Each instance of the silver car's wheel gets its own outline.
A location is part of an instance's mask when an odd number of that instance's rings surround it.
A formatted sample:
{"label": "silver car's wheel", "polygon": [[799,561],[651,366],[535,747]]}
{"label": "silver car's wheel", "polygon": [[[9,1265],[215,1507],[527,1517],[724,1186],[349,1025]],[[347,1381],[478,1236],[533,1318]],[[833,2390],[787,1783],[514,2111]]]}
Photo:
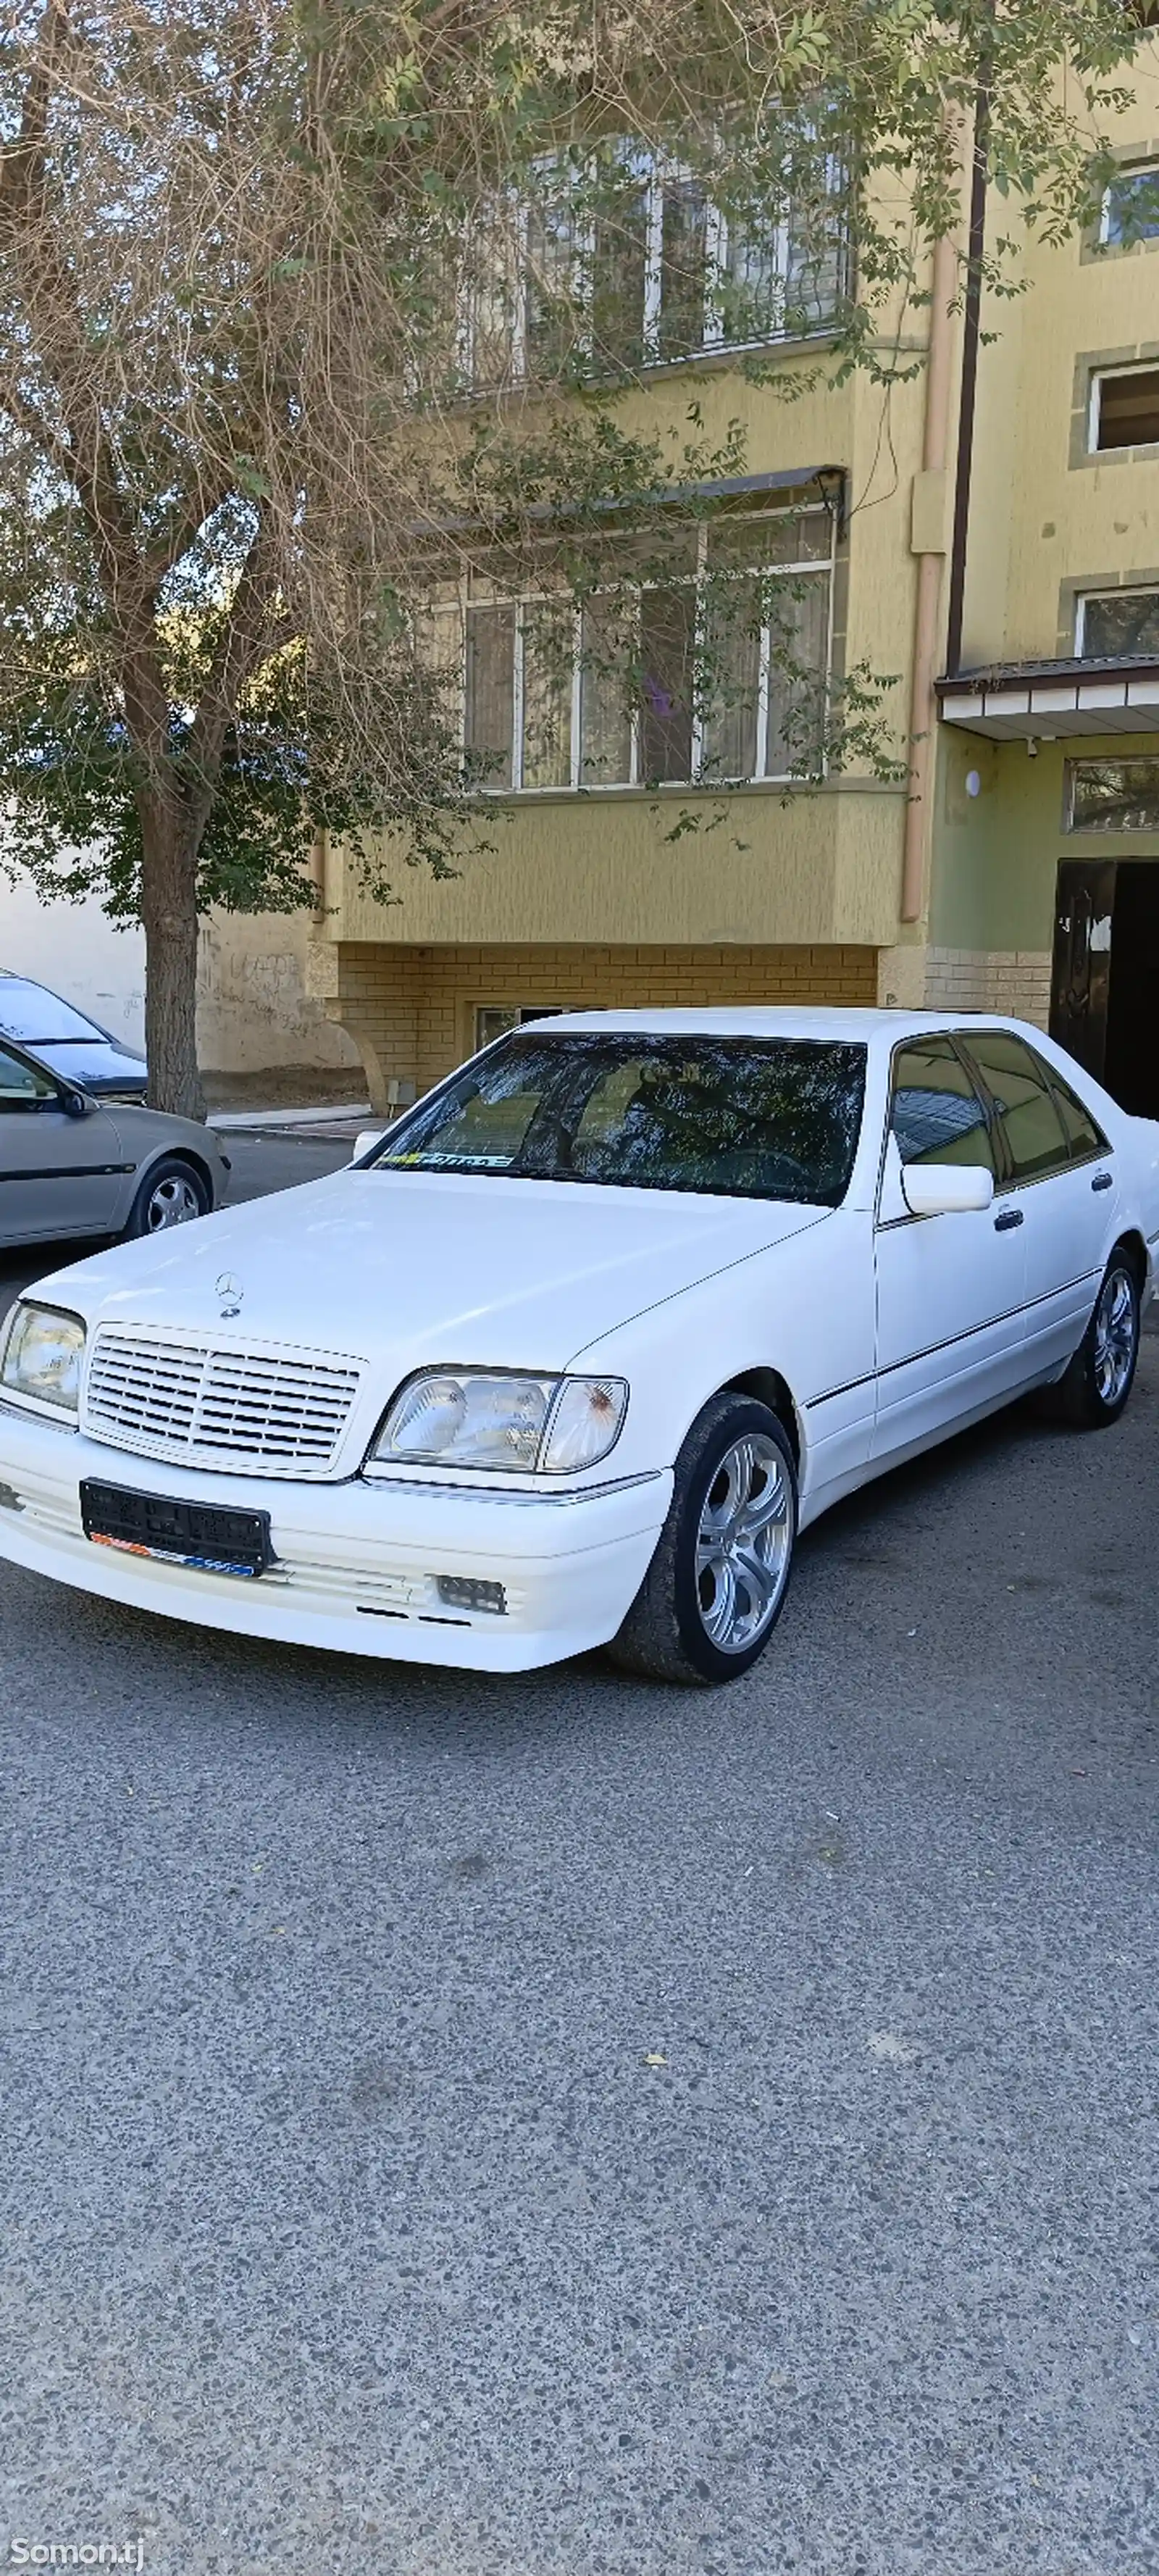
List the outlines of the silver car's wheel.
{"label": "silver car's wheel", "polygon": [[187,1223],[206,1214],[212,1206],[212,1193],[207,1177],[179,1157],[166,1157],[155,1165],[141,1183],[125,1232],[129,1237],[142,1237]]}
{"label": "silver car's wheel", "polygon": [[1107,1408],[1117,1407],[1129,1386],[1135,1364],[1138,1326],[1137,1299],[1131,1278],[1122,1267],[1113,1267],[1104,1281],[1095,1312],[1092,1355],[1093,1373],[1100,1400]]}
{"label": "silver car's wheel", "polygon": [[176,1173],[158,1182],[149,1195],[143,1231],[151,1233],[192,1220],[202,1213],[197,1194],[189,1178]]}
{"label": "silver car's wheel", "polygon": [[705,1634],[719,1653],[745,1654],[773,1623],[788,1574],[791,1551],[791,1505],[782,1456],[773,1440],[762,1433],[750,1433],[735,1441],[723,1456],[704,1501],[696,1541],[696,1596]]}
{"label": "silver car's wheel", "polygon": [[797,1527],[797,1477],[787,1426],[769,1406],[731,1389],[711,1398],[692,1425],[676,1458],[670,1509],[642,1586],[609,1650],[614,1661],[624,1669],[679,1683],[718,1684],[738,1679],[762,1654],[786,1598]]}

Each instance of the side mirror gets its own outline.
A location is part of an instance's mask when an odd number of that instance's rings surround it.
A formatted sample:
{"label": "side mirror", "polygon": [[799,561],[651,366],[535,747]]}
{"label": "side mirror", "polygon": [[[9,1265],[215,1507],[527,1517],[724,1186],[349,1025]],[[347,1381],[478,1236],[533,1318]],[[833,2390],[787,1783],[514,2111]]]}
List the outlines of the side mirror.
{"label": "side mirror", "polygon": [[81,1119],[87,1116],[94,1104],[84,1092],[69,1086],[59,1094],[61,1107],[66,1115],[74,1119]]}
{"label": "side mirror", "polygon": [[990,1208],[994,1194],[993,1173],[984,1167],[946,1164],[911,1164],[902,1170],[902,1187],[906,1205],[914,1216],[931,1216],[955,1213],[984,1212]]}
{"label": "side mirror", "polygon": [[387,1130],[364,1130],[358,1134],[353,1148],[352,1163],[356,1163],[375,1146],[380,1143]]}

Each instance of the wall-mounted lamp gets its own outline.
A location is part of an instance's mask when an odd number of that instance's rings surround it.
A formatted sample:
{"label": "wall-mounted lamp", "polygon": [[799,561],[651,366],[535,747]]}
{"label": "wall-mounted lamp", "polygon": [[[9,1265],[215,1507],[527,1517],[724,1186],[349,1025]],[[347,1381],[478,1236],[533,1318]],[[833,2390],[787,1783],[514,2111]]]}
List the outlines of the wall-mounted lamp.
{"label": "wall-mounted lamp", "polygon": [[814,478],[824,505],[832,520],[838,540],[843,536],[845,525],[845,498],[846,478],[844,468],[836,466],[824,466],[816,470]]}
{"label": "wall-mounted lamp", "polygon": [[976,799],[982,792],[982,783],[981,776],[978,770],[972,768],[966,772],[964,784],[967,796],[972,799]]}

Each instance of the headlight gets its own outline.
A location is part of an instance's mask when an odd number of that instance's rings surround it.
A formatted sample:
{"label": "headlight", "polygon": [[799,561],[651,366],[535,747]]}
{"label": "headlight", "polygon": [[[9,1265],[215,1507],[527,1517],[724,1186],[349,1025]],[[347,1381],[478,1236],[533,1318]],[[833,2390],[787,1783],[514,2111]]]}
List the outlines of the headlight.
{"label": "headlight", "polygon": [[0,1385],[16,1393],[75,1413],[78,1408],[81,1363],[85,1344],[85,1327],[74,1314],[31,1303],[18,1305],[6,1342],[0,1376]]}
{"label": "headlight", "polygon": [[370,1455],[373,1462],[419,1461],[525,1471],[574,1472],[597,1463],[615,1446],[629,1401],[627,1384],[619,1378],[543,1377],[466,1370],[423,1372],[404,1387],[393,1403]]}

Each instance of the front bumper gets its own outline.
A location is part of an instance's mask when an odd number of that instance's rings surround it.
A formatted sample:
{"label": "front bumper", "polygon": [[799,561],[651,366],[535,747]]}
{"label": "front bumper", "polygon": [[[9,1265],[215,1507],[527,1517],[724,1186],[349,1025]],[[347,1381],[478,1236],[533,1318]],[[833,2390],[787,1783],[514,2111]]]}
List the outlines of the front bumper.
{"label": "front bumper", "polygon": [[[0,1557],[108,1599],[224,1631],[387,1658],[501,1672],[533,1668],[607,1642],[620,1626],[650,1562],[672,1493],[671,1471],[556,1496],[383,1480],[311,1485],[197,1472],[117,1450],[0,1403]],[[78,1488],[84,1477],[186,1501],[270,1512],[275,1565],[257,1579],[217,1574],[95,1545],[83,1534]],[[503,1584],[508,1608],[501,1613],[447,1607],[438,1591],[440,1574]]]}

